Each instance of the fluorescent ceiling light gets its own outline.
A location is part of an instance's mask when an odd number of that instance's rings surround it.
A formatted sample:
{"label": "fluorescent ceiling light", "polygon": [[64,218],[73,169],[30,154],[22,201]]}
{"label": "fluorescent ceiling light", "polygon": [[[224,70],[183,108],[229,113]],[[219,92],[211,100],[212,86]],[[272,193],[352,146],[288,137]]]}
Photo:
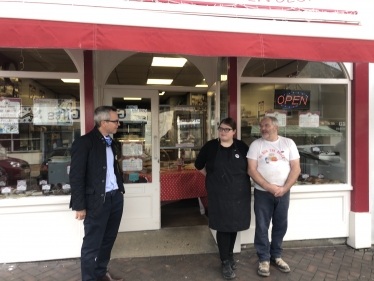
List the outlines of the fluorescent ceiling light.
{"label": "fluorescent ceiling light", "polygon": [[227,75],[221,75],[221,81],[227,81]]}
{"label": "fluorescent ceiling light", "polygon": [[122,99],[127,100],[142,100],[142,98],[132,97],[125,97]]}
{"label": "fluorescent ceiling light", "polygon": [[161,96],[165,94],[165,91],[163,91],[158,94]]}
{"label": "fluorescent ceiling light", "polygon": [[161,57],[153,57],[153,60],[151,66],[168,67],[183,67],[187,60],[188,59],[180,58]]}
{"label": "fluorescent ceiling light", "polygon": [[80,83],[80,79],[63,79],[65,78],[61,79],[64,83]]}
{"label": "fluorescent ceiling light", "polygon": [[205,78],[204,78],[201,83],[202,84],[198,84],[194,87],[208,87],[208,85],[206,83]]}
{"label": "fluorescent ceiling light", "polygon": [[170,85],[173,81],[173,79],[148,79],[147,82],[147,84],[152,85]]}

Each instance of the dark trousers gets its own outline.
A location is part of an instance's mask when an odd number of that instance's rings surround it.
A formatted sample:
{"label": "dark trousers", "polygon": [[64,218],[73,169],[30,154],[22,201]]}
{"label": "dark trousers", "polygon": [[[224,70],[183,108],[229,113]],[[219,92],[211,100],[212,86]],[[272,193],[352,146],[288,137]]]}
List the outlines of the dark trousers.
{"label": "dark trousers", "polygon": [[[290,200],[290,191],[289,191],[281,197],[274,197],[271,193],[254,189],[254,209],[256,221],[254,245],[260,262],[266,261],[270,261],[270,257],[275,258],[281,257],[283,239],[287,231],[288,223],[288,212]],[[270,224],[272,220],[271,244],[269,241],[268,232]]]}
{"label": "dark trousers", "polygon": [[231,258],[233,255],[233,251],[237,235],[237,232],[223,232],[217,231],[216,234],[217,243],[219,250],[220,257],[221,261],[223,261],[228,260],[230,256]]}
{"label": "dark trousers", "polygon": [[121,220],[123,209],[123,196],[121,192],[117,190],[118,191],[108,192],[106,194],[102,212],[100,216],[96,218],[94,218],[87,216],[84,222],[85,235],[83,241],[81,252],[81,264],[82,280],[85,281],[97,280],[97,278],[103,277],[107,271],[107,266],[109,262],[112,248],[116,238]]}

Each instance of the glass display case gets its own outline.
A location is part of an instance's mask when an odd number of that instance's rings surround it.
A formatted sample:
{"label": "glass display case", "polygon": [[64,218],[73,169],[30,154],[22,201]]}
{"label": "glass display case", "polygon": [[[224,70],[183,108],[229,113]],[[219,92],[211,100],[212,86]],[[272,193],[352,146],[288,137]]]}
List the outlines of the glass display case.
{"label": "glass display case", "polygon": [[177,168],[177,161],[178,159],[187,170],[189,167],[193,168],[194,162],[198,153],[205,142],[206,122],[206,107],[186,106],[160,106],[159,123],[160,149],[161,169],[167,169],[172,170]]}

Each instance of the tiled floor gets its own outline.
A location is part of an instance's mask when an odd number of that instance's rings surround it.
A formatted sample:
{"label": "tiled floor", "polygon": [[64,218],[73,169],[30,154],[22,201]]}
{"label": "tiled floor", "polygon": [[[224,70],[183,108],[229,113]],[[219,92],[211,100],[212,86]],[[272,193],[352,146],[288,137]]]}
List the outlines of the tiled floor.
{"label": "tiled floor", "polygon": [[[363,250],[355,250],[347,246],[336,246],[334,247],[317,247],[293,249],[285,249],[283,253],[284,260],[288,262],[291,268],[291,273],[282,273],[271,265],[271,275],[265,278],[257,275],[257,268],[258,260],[254,250],[245,250],[235,256],[239,261],[239,265],[236,271],[236,280],[262,280],[266,281],[281,280],[303,281],[310,280],[319,281],[326,280],[374,280],[374,248]],[[158,257],[118,259],[112,259],[109,265],[109,269],[113,275],[121,277],[125,280],[138,281],[142,280],[147,281],[170,281],[185,280],[196,281],[207,280],[212,281],[223,280],[221,273],[218,254],[200,254],[196,255],[162,256]],[[80,275],[80,259],[75,259],[66,260],[26,263],[0,264],[0,281],[20,280],[65,281],[81,280]]]}

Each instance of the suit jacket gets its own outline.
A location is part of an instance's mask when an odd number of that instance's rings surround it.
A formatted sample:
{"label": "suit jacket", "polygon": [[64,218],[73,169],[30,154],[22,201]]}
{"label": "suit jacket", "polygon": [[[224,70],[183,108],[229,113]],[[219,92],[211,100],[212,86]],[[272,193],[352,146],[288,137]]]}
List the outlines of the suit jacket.
{"label": "suit jacket", "polygon": [[[71,151],[71,164],[69,178],[70,178],[71,194],[70,207],[74,210],[86,210],[86,216],[98,217],[101,213],[105,197],[106,175],[107,171],[106,148],[106,142],[103,136],[96,127],[94,129],[85,135],[80,137],[74,141]],[[117,155],[120,155],[120,146],[113,141],[111,146],[115,159],[113,163],[119,191],[125,192],[123,184],[122,174],[117,159]]]}

